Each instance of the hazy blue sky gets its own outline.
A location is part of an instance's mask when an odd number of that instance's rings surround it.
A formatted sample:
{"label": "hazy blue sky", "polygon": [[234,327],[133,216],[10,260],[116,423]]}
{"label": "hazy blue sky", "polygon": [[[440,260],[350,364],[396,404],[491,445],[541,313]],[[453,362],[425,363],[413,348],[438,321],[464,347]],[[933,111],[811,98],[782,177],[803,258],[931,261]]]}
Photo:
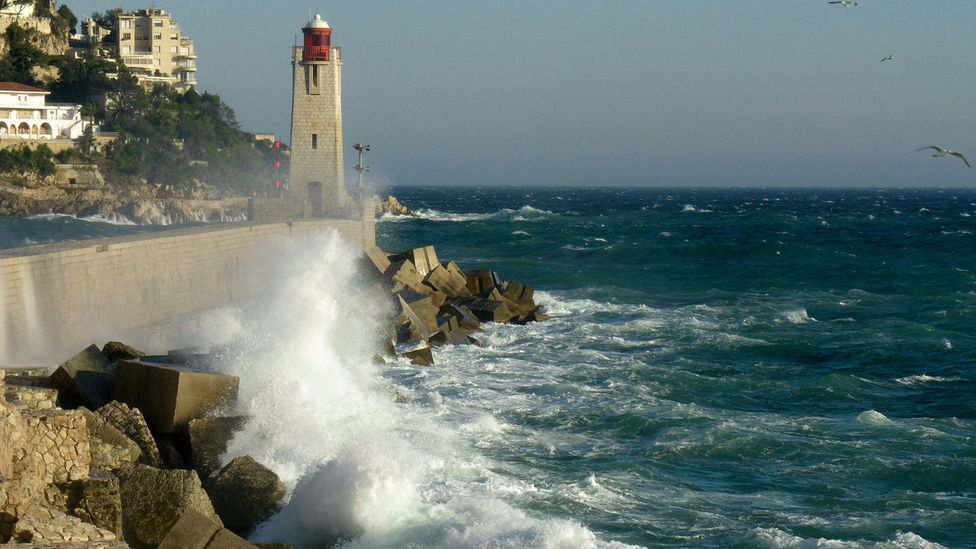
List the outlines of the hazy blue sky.
{"label": "hazy blue sky", "polygon": [[[197,45],[200,88],[218,94],[234,108],[244,129],[255,132],[274,131],[288,139],[290,108],[290,47],[310,13],[320,12],[334,28],[334,44],[344,47],[344,117],[348,164],[353,164],[352,144],[360,140],[374,145],[369,161],[379,182],[393,184],[684,185],[759,186],[976,186],[976,171],[955,158],[934,159],[915,149],[935,143],[965,153],[976,166],[976,2],[969,0],[859,0],[859,7],[845,9],[822,0],[545,0],[457,0],[308,2],[236,0],[166,0],[154,4],[170,11]],[[147,7],[148,2],[67,1],[79,17],[113,7]],[[879,62],[887,54],[895,54],[894,62]]]}

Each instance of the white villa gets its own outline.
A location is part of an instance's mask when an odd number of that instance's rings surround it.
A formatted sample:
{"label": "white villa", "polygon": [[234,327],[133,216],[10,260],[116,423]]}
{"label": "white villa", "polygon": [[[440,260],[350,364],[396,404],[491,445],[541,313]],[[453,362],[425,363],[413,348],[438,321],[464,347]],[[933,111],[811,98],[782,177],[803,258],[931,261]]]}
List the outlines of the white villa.
{"label": "white villa", "polygon": [[51,92],[18,83],[0,82],[0,139],[14,138],[23,139],[54,139],[61,138],[74,139],[82,136],[89,123],[81,118],[81,105],[46,103],[46,96]]}

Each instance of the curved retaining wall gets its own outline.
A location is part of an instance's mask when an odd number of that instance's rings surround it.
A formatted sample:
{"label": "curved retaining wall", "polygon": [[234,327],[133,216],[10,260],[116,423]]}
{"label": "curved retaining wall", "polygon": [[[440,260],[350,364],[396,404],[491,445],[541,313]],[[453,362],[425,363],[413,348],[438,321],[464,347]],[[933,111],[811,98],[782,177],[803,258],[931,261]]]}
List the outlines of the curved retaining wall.
{"label": "curved retaining wall", "polygon": [[0,366],[35,358],[41,358],[84,346],[101,337],[112,338],[136,328],[158,324],[166,320],[220,306],[253,295],[267,279],[267,267],[252,259],[260,252],[286,239],[300,238],[336,229],[345,240],[364,248],[375,244],[375,227],[372,220],[308,220],[263,224],[231,224],[169,231],[162,233],[0,250]]}

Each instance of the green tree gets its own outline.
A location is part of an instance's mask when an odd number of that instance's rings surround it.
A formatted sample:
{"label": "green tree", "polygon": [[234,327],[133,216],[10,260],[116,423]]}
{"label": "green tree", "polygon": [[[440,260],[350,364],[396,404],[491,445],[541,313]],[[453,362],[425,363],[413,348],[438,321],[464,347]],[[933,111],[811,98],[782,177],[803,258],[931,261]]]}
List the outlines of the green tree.
{"label": "green tree", "polygon": [[25,29],[13,22],[5,31],[5,35],[8,48],[7,54],[0,61],[0,81],[8,81],[31,85],[38,84],[32,73],[32,69],[37,65],[45,65],[48,61],[48,56],[30,41],[32,30]]}

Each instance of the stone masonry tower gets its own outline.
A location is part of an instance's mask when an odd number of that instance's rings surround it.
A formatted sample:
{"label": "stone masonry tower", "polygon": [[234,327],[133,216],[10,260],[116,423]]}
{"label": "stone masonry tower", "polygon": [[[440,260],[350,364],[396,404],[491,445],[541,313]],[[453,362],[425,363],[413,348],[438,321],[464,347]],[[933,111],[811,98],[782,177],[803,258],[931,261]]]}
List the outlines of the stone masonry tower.
{"label": "stone masonry tower", "polygon": [[341,94],[341,49],[331,45],[331,27],[317,14],[303,29],[304,39],[302,47],[295,47],[293,53],[293,89],[290,172],[286,196],[291,199],[308,200],[313,217],[326,215],[347,203],[344,181]]}

